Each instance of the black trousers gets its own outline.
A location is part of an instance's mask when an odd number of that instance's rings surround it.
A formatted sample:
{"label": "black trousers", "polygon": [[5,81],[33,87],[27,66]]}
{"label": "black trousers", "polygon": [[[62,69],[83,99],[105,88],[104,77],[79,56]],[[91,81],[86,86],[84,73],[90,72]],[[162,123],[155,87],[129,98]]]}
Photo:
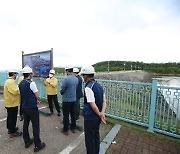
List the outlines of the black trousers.
{"label": "black trousers", "polygon": [[76,127],[75,111],[75,103],[77,102],[63,102],[63,120],[64,126],[63,130],[66,131],[70,130],[69,129],[69,113],[71,117],[71,122],[70,129],[75,129]]}
{"label": "black trousers", "polygon": [[40,130],[39,117],[39,113],[38,108],[33,108],[31,109],[23,109],[24,120],[23,129],[23,137],[25,144],[30,140],[29,131],[29,124],[31,120],[33,130],[34,142],[35,146],[40,146],[41,142],[40,137]]}
{"label": "black trousers", "polygon": [[85,138],[85,142],[87,154],[99,154],[100,144],[100,137],[99,133],[100,123],[101,123],[100,119],[96,120],[84,120],[84,126]]}
{"label": "black trousers", "polygon": [[76,120],[78,120],[80,115],[80,99],[77,99],[75,105],[75,114]]}
{"label": "black trousers", "polygon": [[19,112],[20,116],[22,116],[23,115],[22,104],[21,102]]}
{"label": "black trousers", "polygon": [[7,111],[7,129],[8,129],[10,133],[15,133],[16,131],[16,126],[17,118],[18,110],[18,106],[14,107],[6,107]]}
{"label": "black trousers", "polygon": [[55,105],[55,107],[58,113],[60,113],[60,107],[58,102],[57,95],[47,95],[49,107],[50,108],[50,112],[54,113],[53,112],[53,101]]}

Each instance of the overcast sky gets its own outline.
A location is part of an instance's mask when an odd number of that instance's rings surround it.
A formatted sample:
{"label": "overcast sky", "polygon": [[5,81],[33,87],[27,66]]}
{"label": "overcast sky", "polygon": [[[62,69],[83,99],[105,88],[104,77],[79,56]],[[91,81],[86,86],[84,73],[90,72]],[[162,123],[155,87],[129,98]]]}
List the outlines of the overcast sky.
{"label": "overcast sky", "polygon": [[49,49],[53,48],[54,52],[54,66],[65,66],[69,65],[80,66],[97,63],[97,62],[110,60],[131,61],[156,62],[180,62],[180,0],[47,0],[33,0],[29,1],[21,0],[0,0],[0,58],[0,69],[21,68],[21,52],[30,53],[49,50]]}

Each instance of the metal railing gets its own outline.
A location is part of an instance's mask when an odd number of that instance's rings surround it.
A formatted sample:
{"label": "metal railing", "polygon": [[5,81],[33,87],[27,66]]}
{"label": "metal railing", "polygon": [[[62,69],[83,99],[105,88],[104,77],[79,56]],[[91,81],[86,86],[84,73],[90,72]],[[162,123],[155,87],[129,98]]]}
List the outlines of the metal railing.
{"label": "metal railing", "polygon": [[[159,86],[158,87],[157,80],[153,80],[152,83],[132,82],[123,81],[103,80],[97,79],[96,81],[102,85],[106,96],[107,101],[106,116],[113,118],[118,119],[135,124],[147,127],[149,131],[153,131],[165,134],[173,137],[180,138],[180,88],[171,87]],[[41,80],[37,79],[32,79],[36,82],[39,92],[41,98],[46,98],[46,92]],[[6,73],[0,72],[0,85],[3,86],[4,82],[7,77]],[[59,89],[60,89],[62,83],[63,77],[58,77]],[[58,92],[58,98],[60,103],[62,103],[62,99],[60,94]],[[83,107],[83,100],[81,100],[81,107]]]}

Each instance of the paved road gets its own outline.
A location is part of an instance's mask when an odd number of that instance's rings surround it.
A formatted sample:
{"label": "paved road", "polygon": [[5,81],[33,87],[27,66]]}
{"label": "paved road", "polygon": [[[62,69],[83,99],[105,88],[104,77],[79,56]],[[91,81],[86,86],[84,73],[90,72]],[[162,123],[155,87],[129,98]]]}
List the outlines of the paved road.
{"label": "paved road", "polygon": [[[62,120],[62,116],[58,118],[57,114],[51,115],[53,116],[48,116],[48,117],[41,114],[40,115],[40,127],[41,137],[42,141],[46,143],[46,148],[39,152],[41,154],[51,154],[49,153],[56,154],[69,154],[67,153],[76,154],[85,154],[84,136],[83,131],[78,131],[74,134],[72,133],[68,136],[63,135],[60,131],[60,129],[64,126],[61,124]],[[29,154],[33,153],[33,150],[34,146],[32,146],[27,149],[24,148],[24,143],[22,137],[13,138],[13,139],[9,138],[7,133],[6,124],[6,110],[3,105],[3,99],[1,94],[0,97],[0,153],[3,154]],[[107,125],[101,125],[101,138],[104,138],[111,128],[111,126]],[[17,125],[20,129],[22,132],[22,128],[23,122],[20,122],[18,118],[17,123]],[[83,126],[83,117],[80,117],[80,121],[76,124],[79,126]],[[30,124],[30,134],[32,137],[32,128]],[[43,109],[45,113],[46,112],[48,111],[48,108],[45,109]],[[45,105],[41,105],[40,107],[44,106]]]}

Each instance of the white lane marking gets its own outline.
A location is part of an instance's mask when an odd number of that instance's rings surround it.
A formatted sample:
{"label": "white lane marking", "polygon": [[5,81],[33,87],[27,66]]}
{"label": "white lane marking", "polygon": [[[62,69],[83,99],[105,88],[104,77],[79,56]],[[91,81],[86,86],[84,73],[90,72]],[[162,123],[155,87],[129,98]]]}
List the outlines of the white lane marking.
{"label": "white lane marking", "polygon": [[0,122],[6,121],[7,118],[2,118],[4,119],[0,119]]}
{"label": "white lane marking", "polygon": [[[6,121],[7,118],[2,118],[4,119],[0,119],[0,122]],[[0,102],[3,102],[5,100],[0,100]]]}
{"label": "white lane marking", "polygon": [[68,145],[64,150],[59,153],[60,154],[68,154],[75,148],[76,148],[83,139],[84,137],[84,131],[81,135]]}
{"label": "white lane marking", "polygon": [[[0,119],[0,122],[6,121],[7,118],[2,118],[4,119]],[[46,108],[48,107],[46,106],[42,107],[40,107],[39,110]],[[18,116],[19,118],[19,113]],[[0,101],[1,101],[1,100],[0,99]]]}
{"label": "white lane marking", "polygon": [[43,108],[47,108],[47,106],[42,107],[38,108],[40,110],[45,109]]}

